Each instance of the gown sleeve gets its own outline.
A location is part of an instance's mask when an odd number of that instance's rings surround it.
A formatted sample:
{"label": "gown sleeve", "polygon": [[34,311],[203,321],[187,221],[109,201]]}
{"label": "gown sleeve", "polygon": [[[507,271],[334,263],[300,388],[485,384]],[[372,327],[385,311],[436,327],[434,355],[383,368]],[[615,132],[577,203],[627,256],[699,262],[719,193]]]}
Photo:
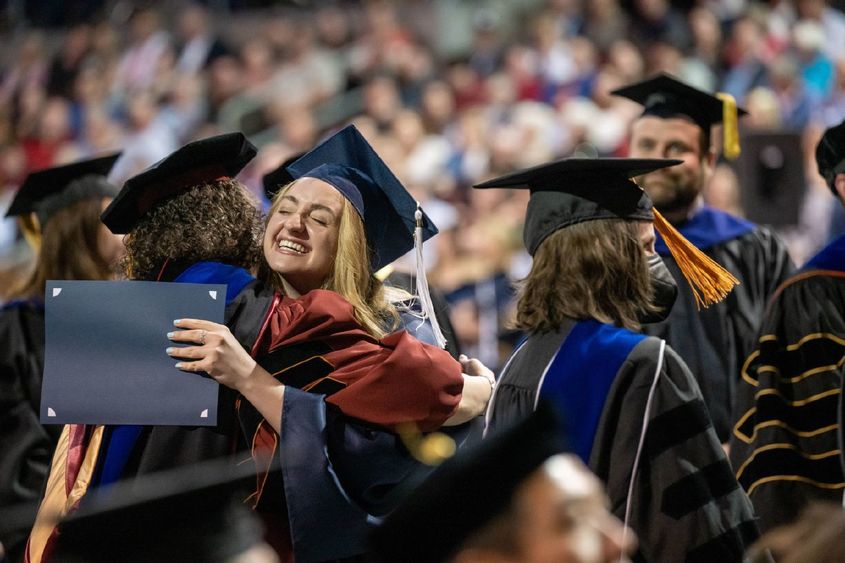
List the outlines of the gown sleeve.
{"label": "gown sleeve", "polygon": [[745,362],[738,387],[734,425],[730,445],[731,459],[739,480],[748,493],[760,516],[763,530],[791,521],[811,500],[841,501],[845,481],[839,459],[839,407],[845,360],[845,278],[842,274],[810,272],[798,275],[780,289],[773,300],[755,347]]}
{"label": "gown sleeve", "polygon": [[377,340],[362,329],[354,320],[351,305],[333,291],[315,290],[296,300],[283,298],[269,318],[269,333],[262,345],[269,353],[298,346],[321,347],[320,357],[326,362],[330,371],[325,378],[338,382],[340,389],[330,395],[327,401],[349,416],[370,423],[386,427],[408,422],[414,423],[423,431],[431,431],[441,426],[454,412],[460,402],[463,383],[460,364],[444,350],[421,342],[405,331],[399,331]]}
{"label": "gown sleeve", "polygon": [[[758,532],[751,505],[735,478],[715,432],[698,386],[682,360],[671,348],[666,347],[650,412],[648,425],[631,498],[630,525],[639,538],[641,561],[672,562],[741,561],[746,548],[757,538]],[[622,520],[625,516],[628,490],[649,394],[657,370],[660,341],[649,337],[635,347],[614,383],[599,429],[589,465],[606,481],[614,513]]]}

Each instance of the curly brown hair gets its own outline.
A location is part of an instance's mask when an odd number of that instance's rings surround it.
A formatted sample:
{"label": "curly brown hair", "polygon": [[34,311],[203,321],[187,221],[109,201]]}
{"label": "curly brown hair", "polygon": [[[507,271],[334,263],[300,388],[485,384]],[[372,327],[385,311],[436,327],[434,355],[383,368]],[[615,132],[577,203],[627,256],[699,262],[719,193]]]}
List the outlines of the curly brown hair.
{"label": "curly brown hair", "polygon": [[260,240],[263,228],[262,217],[253,197],[241,183],[233,179],[223,179],[196,186],[160,204],[145,215],[125,238],[126,256],[122,264],[127,277],[134,279],[153,279],[167,259],[194,262],[214,260],[249,269],[255,268],[261,260]]}
{"label": "curly brown hair", "polygon": [[646,256],[639,241],[637,221],[618,219],[601,219],[576,224],[554,232],[537,249],[529,275],[520,284],[517,308],[516,327],[532,333],[541,333],[556,330],[567,319],[592,319],[634,330],[639,329],[638,313],[655,311]]}

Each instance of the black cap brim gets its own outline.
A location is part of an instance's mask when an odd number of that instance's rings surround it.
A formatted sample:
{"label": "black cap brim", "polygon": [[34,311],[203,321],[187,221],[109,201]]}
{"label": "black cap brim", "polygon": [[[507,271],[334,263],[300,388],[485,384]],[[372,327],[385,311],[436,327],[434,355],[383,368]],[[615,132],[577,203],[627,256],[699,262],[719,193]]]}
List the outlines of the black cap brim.
{"label": "black cap brim", "polygon": [[[722,122],[724,118],[724,102],[715,96],[684,83],[669,74],[662,73],[643,81],[614,90],[611,94],[627,98],[644,106],[643,115],[652,115],[664,118],[686,116],[707,131],[714,125]],[[748,112],[741,108],[737,108],[738,117],[745,116]]]}

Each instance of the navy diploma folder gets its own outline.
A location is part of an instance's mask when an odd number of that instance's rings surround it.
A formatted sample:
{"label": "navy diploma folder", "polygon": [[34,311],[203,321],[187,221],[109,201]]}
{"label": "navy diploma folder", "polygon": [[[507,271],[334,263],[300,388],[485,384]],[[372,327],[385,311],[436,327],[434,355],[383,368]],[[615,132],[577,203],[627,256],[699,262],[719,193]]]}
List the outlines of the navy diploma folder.
{"label": "navy diploma folder", "polygon": [[174,367],[177,361],[165,352],[166,347],[179,345],[167,339],[167,333],[174,330],[173,319],[194,318],[223,323],[227,286],[219,285],[134,281],[51,281],[47,282],[45,297],[45,362],[40,412],[41,423],[64,424],[68,423],[209,426],[216,425],[219,384],[205,374],[184,372]]}

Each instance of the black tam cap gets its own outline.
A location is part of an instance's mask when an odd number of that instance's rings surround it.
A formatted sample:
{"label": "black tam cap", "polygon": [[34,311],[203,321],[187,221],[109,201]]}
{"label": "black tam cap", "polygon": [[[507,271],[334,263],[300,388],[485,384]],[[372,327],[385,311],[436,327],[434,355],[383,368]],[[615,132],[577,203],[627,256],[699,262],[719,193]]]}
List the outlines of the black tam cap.
{"label": "black tam cap", "polygon": [[816,160],[819,172],[824,178],[830,188],[835,191],[835,179],[837,174],[841,173],[845,173],[845,120],[841,123],[826,130],[816,149]]}
{"label": "black tam cap", "polygon": [[[354,125],[348,125],[285,168],[293,178],[309,177],[324,181],[339,191],[351,204],[362,218],[368,243],[372,251],[371,269],[375,272],[403,255],[414,247],[414,233],[416,226],[417,203]],[[422,211],[422,239],[427,240],[438,232],[430,218]]]}
{"label": "black tam cap", "polygon": [[[688,85],[665,73],[662,73],[644,81],[614,90],[611,94],[630,99],[644,106],[643,116],[651,115],[663,118],[685,116],[689,118],[705,131],[709,133],[712,126],[720,123],[724,120],[725,102],[720,98]],[[748,114],[744,109],[737,108],[737,115],[742,116]]]}
{"label": "black tam cap", "polygon": [[17,216],[35,212],[42,227],[54,213],[79,201],[90,198],[115,197],[119,189],[104,179],[121,153],[116,153],[105,156],[41,170],[29,174],[19,189],[7,212],[6,217]]}
{"label": "black tam cap", "polygon": [[592,220],[616,218],[649,221],[654,219],[652,202],[642,189],[629,178],[662,168],[679,164],[681,160],[604,158],[598,159],[568,158],[519,171],[475,185],[474,188],[526,188],[531,190],[523,234],[524,244],[532,256],[540,244],[555,231],[579,223]]}
{"label": "black tam cap", "polygon": [[560,424],[555,412],[544,402],[541,407],[530,416],[510,428],[501,431],[471,448],[463,450],[436,469],[372,534],[371,543],[377,560],[386,562],[431,563],[447,560],[474,533],[507,509],[518,486],[549,458],[565,451],[560,433]]}
{"label": "black tam cap", "polygon": [[257,153],[256,147],[241,133],[229,133],[192,142],[182,147],[140,173],[126,181],[119,194],[101,216],[103,222],[114,234],[125,234],[132,230],[140,219],[160,202],[186,191],[195,186],[224,178],[234,178]]}
{"label": "black tam cap", "polygon": [[243,502],[254,483],[254,466],[250,463],[234,468],[230,460],[217,460],[188,467],[144,476],[90,492],[82,501],[79,509],[60,524],[54,561],[103,563],[118,561],[130,563],[156,561],[205,562],[221,562],[230,560],[262,542],[262,526],[255,515]]}

